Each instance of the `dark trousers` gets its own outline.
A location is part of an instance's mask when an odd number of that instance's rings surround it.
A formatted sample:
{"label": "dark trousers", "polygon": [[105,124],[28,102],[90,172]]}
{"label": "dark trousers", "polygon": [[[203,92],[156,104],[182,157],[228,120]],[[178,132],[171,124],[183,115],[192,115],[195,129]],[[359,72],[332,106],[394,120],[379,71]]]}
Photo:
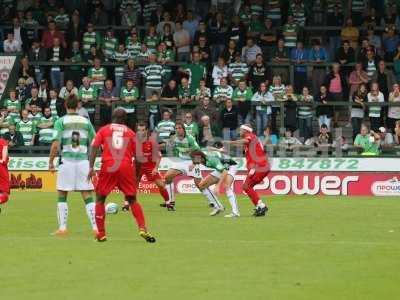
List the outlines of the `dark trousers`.
{"label": "dark trousers", "polygon": [[381,125],[381,118],[379,117],[370,117],[370,121],[371,129],[372,130],[376,132],[378,132],[379,128]]}
{"label": "dark trousers", "polygon": [[305,142],[305,141],[313,136],[312,123],[312,117],[308,118],[300,118],[298,119],[299,123],[299,133],[301,138],[303,138],[303,142]]}
{"label": "dark trousers", "polygon": [[101,106],[100,111],[100,120],[101,126],[103,126],[112,122],[111,121],[112,108],[107,106]]}
{"label": "dark trousers", "polygon": [[294,74],[294,85],[295,93],[300,94],[301,94],[303,87],[307,85],[307,72],[299,72],[295,71]]}
{"label": "dark trousers", "polygon": [[361,118],[351,118],[352,131],[352,135],[353,139],[354,140],[358,133],[359,135],[361,127],[361,126],[363,119]]}

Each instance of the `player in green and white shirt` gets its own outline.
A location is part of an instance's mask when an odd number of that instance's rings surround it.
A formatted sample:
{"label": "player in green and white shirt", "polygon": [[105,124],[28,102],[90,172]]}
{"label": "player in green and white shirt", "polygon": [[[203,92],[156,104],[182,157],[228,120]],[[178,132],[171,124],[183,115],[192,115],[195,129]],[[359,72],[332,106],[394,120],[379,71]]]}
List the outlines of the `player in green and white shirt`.
{"label": "player in green and white shirt", "polygon": [[227,80],[226,78],[222,78],[219,86],[216,87],[213,94],[213,100],[217,103],[224,103],[226,100],[231,99],[232,99],[233,93],[233,89],[229,84],[228,86]]}
{"label": "player in green and white shirt", "polygon": [[56,132],[54,128],[55,121],[59,118],[56,116],[52,116],[52,112],[49,106],[44,109],[44,113],[43,115],[38,122],[37,125],[39,137],[39,144],[42,145],[49,145],[51,144],[56,133]]}
{"label": "player in green and white shirt", "polygon": [[237,86],[239,81],[241,80],[245,80],[249,71],[249,68],[247,64],[248,63],[242,62],[240,53],[238,51],[235,56],[235,62],[229,64],[228,67],[228,73],[231,80],[231,84],[234,86]]}
{"label": "player in green and white shirt", "polygon": [[11,117],[16,117],[20,115],[21,108],[21,103],[17,97],[16,91],[14,90],[10,90],[9,94],[9,98],[4,100],[4,107],[6,107],[8,112],[8,115]]}
{"label": "player in green and white shirt", "polygon": [[87,76],[82,79],[82,83],[83,83],[79,89],[78,93],[78,97],[82,102],[83,107],[86,109],[90,117],[92,123],[94,122],[95,110],[95,100],[96,102],[98,96],[98,92],[95,86],[91,86],[90,84],[90,80]]}
{"label": "player in green and white shirt", "polygon": [[106,35],[103,40],[103,47],[102,49],[107,62],[108,61],[113,57],[113,55],[117,49],[118,45],[118,40],[114,35],[113,29],[111,28],[107,30]]}
{"label": "player in green and white shirt", "polygon": [[88,73],[88,77],[89,77],[91,82],[90,83],[91,86],[96,88],[98,91],[102,89],[103,89],[105,80],[107,79],[107,71],[105,67],[101,66],[101,61],[99,58],[95,58],[94,61],[94,66],[89,69]]}
{"label": "player in green and white shirt", "polygon": [[87,27],[87,31],[83,34],[82,44],[82,48],[85,55],[90,53],[90,49],[92,45],[96,45],[97,50],[99,50],[101,45],[102,45],[102,39],[100,33],[94,31],[94,27],[92,23],[88,23]]}
{"label": "player in green and white shirt", "polygon": [[123,102],[125,103],[120,106],[125,110],[128,115],[134,113],[135,111],[135,101],[138,100],[139,96],[139,92],[138,88],[134,86],[134,84],[132,80],[128,79],[126,83],[126,86],[121,89],[120,96],[121,101],[125,101]]}
{"label": "player in green and white shirt", "polygon": [[16,127],[17,131],[19,131],[23,137],[25,147],[26,146],[30,146],[34,145],[34,142],[36,130],[35,123],[31,120],[28,119],[29,111],[24,109],[21,114],[21,118],[22,117],[20,121],[16,123]]}
{"label": "player in green and white shirt", "polygon": [[68,205],[67,200],[68,192],[76,191],[80,192],[85,203],[86,211],[93,233],[97,234],[97,229],[95,219],[95,206],[91,192],[94,188],[90,179],[88,179],[89,171],[89,161],[88,159],[89,147],[95,135],[95,131],[89,120],[77,114],[78,100],[75,96],[66,100],[66,104],[67,114],[56,121],[54,125],[55,133],[52,139],[53,141],[50,152],[49,161],[49,167],[50,171],[55,171],[54,160],[60,150],[60,162],[57,177],[58,202],[57,204],[58,230],[53,234],[63,236],[67,234]]}
{"label": "player in green and white shirt", "polygon": [[[235,195],[233,189],[233,184],[235,176],[237,172],[237,163],[228,155],[224,153],[224,149],[222,143],[217,143],[212,147],[207,148],[200,151],[195,151],[191,153],[192,160],[195,168],[199,169],[201,165],[214,170],[202,180],[201,172],[197,171],[194,172],[197,177],[195,180],[197,187],[201,190],[207,189],[211,186],[220,182],[223,187],[231,205],[232,212],[224,217],[239,217],[240,215]],[[220,207],[216,206],[210,215],[215,215],[222,211]]]}
{"label": "player in green and white shirt", "polygon": [[176,123],[171,120],[171,113],[168,111],[164,111],[162,115],[162,119],[157,125],[154,130],[158,135],[158,140],[160,143],[164,143],[169,139],[172,132],[174,132],[175,128],[175,124]]}

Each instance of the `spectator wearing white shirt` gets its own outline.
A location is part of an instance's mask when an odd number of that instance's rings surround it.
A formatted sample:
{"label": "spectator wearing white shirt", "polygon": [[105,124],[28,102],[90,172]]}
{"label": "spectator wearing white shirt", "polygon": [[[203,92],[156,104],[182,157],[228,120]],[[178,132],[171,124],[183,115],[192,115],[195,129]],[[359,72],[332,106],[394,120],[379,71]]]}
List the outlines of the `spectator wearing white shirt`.
{"label": "spectator wearing white shirt", "polygon": [[255,41],[251,38],[248,38],[247,41],[246,46],[242,48],[242,60],[249,64],[249,65],[255,62],[257,54],[262,54],[262,51],[260,47],[253,42]]}
{"label": "spectator wearing white shirt", "polygon": [[[264,129],[268,124],[272,111],[271,106],[260,105],[256,105],[256,118],[257,136],[261,137],[263,135],[263,131]],[[260,104],[267,104],[267,102],[271,102],[274,101],[274,97],[272,93],[268,91],[268,87],[267,87],[266,83],[261,83],[258,90],[253,96],[251,100]]]}
{"label": "spectator wearing white shirt", "polygon": [[14,38],[14,34],[12,33],[8,33],[7,35],[7,39],[5,40],[3,44],[4,52],[7,53],[13,53],[21,51],[21,45],[19,41]]}
{"label": "spectator wearing white shirt", "polygon": [[[369,106],[369,115],[371,126],[371,130],[372,130],[376,132],[378,131],[380,126],[381,126],[381,113],[382,107],[380,106]],[[367,96],[368,100],[368,102],[376,103],[380,103],[384,102],[384,96],[382,92],[380,92],[378,83],[372,83],[371,85],[371,89]]]}
{"label": "spectator wearing white shirt", "polygon": [[224,78],[228,77],[228,70],[227,66],[223,57],[219,57],[218,60],[217,64],[213,67],[212,77],[213,79],[213,83],[214,87],[219,86],[222,78]]}

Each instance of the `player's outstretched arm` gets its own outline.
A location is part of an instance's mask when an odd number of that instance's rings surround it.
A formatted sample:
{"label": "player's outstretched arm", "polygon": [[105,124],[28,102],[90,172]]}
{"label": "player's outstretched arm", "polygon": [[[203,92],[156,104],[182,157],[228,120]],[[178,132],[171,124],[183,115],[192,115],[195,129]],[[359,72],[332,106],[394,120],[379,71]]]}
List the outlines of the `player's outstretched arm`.
{"label": "player's outstretched arm", "polygon": [[249,140],[245,139],[238,139],[240,140],[230,141],[224,141],[224,143],[234,145],[245,145],[249,143]]}

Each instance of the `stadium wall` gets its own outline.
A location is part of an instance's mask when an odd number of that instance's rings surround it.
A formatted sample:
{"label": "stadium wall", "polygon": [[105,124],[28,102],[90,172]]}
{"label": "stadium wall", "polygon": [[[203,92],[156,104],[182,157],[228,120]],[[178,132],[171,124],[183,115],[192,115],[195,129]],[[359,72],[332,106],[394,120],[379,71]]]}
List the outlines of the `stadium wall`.
{"label": "stadium wall", "polygon": [[[400,158],[373,158],[271,158],[271,172],[262,184],[257,185],[256,188],[260,193],[268,195],[329,195],[336,196],[340,195],[357,196],[400,196],[400,181],[397,177],[400,169]],[[48,172],[48,157],[16,157],[10,159],[9,165],[12,190],[27,191],[37,190],[47,192],[55,191],[56,174]],[[190,177],[182,176],[175,180],[175,190],[180,193],[199,193]],[[237,158],[239,172],[235,177],[234,188],[236,193],[242,193],[242,185],[246,176],[245,162],[243,158]],[[143,193],[158,193],[157,187],[143,177],[139,185],[139,191]],[[161,174],[174,164],[175,158],[163,158],[160,166]],[[207,175],[211,171],[203,168],[203,175]],[[99,159],[96,163],[96,169],[100,167]],[[93,183],[96,184],[96,177]]]}

